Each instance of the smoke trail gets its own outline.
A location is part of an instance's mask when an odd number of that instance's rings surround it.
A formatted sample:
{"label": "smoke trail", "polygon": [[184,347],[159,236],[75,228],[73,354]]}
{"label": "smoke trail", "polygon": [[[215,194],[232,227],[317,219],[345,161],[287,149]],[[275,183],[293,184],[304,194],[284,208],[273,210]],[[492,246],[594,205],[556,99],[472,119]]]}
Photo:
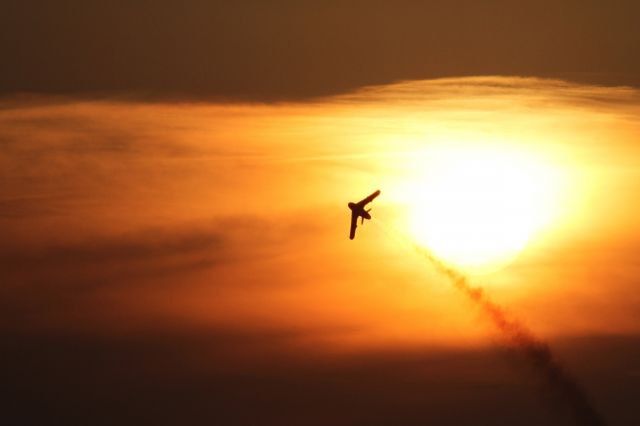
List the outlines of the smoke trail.
{"label": "smoke trail", "polygon": [[[435,268],[452,282],[454,286],[480,307],[511,345],[521,351],[537,372],[541,373],[544,379],[549,385],[555,396],[570,412],[576,425],[585,426],[605,426],[604,420],[594,407],[586,393],[575,379],[568,373],[554,356],[548,344],[538,338],[523,324],[508,315],[502,307],[491,300],[482,289],[471,285],[465,275],[439,261],[431,252],[405,239],[419,254],[427,259]],[[393,235],[380,221],[374,221],[388,234]]]}
{"label": "smoke trail", "polygon": [[440,272],[449,278],[456,288],[477,304],[510,343],[521,351],[532,364],[535,369],[540,372],[551,387],[566,405],[570,411],[576,425],[594,426],[606,424],[603,419],[593,406],[585,392],[554,357],[548,344],[538,338],[525,326],[514,318],[510,318],[502,307],[491,300],[481,288],[471,286],[466,276],[442,263],[428,251],[414,244],[415,250],[430,261],[436,268]]}

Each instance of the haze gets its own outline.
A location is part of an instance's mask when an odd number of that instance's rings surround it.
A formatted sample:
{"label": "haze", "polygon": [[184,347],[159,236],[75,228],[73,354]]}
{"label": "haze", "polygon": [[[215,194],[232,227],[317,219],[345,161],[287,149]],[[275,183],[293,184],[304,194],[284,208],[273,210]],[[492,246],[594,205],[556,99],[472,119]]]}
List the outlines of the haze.
{"label": "haze", "polygon": [[[195,2],[179,7],[166,2],[102,5],[65,1],[38,5],[10,1],[0,29],[4,68],[0,80],[0,315],[6,419],[12,424],[439,424],[590,424],[573,419],[538,369],[485,312],[493,303],[548,347],[609,425],[640,424],[635,402],[640,381],[640,296],[638,292],[640,95],[635,4],[463,2],[453,7],[437,2],[307,4],[296,2]],[[357,201],[379,188],[383,193],[371,204],[373,220],[359,226],[356,238],[350,242],[348,201]],[[431,253],[489,298],[478,305],[419,250]]]}

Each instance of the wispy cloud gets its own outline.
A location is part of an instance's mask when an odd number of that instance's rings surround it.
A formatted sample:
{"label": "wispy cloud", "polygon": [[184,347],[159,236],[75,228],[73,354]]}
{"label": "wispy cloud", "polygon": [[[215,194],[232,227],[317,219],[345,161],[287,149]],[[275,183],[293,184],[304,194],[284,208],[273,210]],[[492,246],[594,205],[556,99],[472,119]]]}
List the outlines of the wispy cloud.
{"label": "wispy cloud", "polygon": [[[57,99],[5,100],[0,117],[0,162],[3,185],[0,191],[0,222],[3,232],[3,268],[13,285],[31,286],[34,294],[56,287],[63,295],[75,279],[105,282],[114,287],[120,280],[131,286],[148,275],[168,277],[168,271],[232,263],[214,279],[218,288],[236,289],[240,278],[264,282],[259,294],[270,294],[274,281],[297,281],[304,290],[280,308],[301,304],[321,311],[323,304],[309,301],[325,280],[357,280],[356,271],[367,270],[367,260],[392,254],[395,249],[369,245],[361,255],[342,243],[344,203],[376,186],[386,188],[376,211],[391,220],[401,214],[407,200],[397,183],[415,178],[435,147],[496,145],[510,149],[526,148],[574,174],[572,190],[567,193],[565,210],[575,209],[579,214],[567,217],[564,237],[549,240],[548,245],[561,246],[587,232],[598,245],[611,246],[624,228],[629,248],[638,237],[635,215],[629,205],[637,189],[635,185],[640,96],[633,88],[587,86],[561,81],[530,78],[478,77],[414,82],[367,88],[353,93],[301,103],[251,104],[138,102],[121,100]],[[249,278],[242,263],[258,250],[274,259],[263,266],[264,275]],[[515,269],[536,258],[540,265],[551,264],[534,244]],[[361,323],[369,321],[363,311],[346,308],[341,315]],[[173,275],[188,295],[191,281],[182,279],[179,272]],[[538,275],[548,281],[560,271],[547,268]],[[380,290],[370,302],[377,307],[388,290]],[[334,285],[320,299],[335,297]],[[388,317],[404,303],[398,299]],[[621,206],[613,212],[598,206]],[[433,305],[442,316],[444,304]],[[362,281],[370,281],[373,275],[367,271]],[[619,259],[634,259],[629,252]],[[295,218],[295,225],[283,225]],[[587,204],[600,197],[596,205]]]}
{"label": "wispy cloud", "polygon": [[[354,243],[347,239],[346,203],[380,186],[384,194],[374,205],[374,215],[400,227],[411,200],[402,189],[407,180],[418,179],[436,149],[492,146],[539,155],[572,178],[561,202],[564,216],[527,246],[520,259],[502,272],[477,279],[541,336],[637,333],[638,298],[619,296],[634,291],[640,233],[637,219],[639,91],[624,87],[599,87],[528,78],[485,77],[397,83],[303,103],[248,104],[143,102],[86,99],[7,101],[0,108],[0,267],[2,274],[0,322],[16,372],[30,370],[38,360],[19,361],[44,343],[53,364],[59,361],[69,369],[81,364],[70,349],[76,341],[96,370],[112,362],[95,355],[105,351],[139,366],[152,350],[167,352],[176,347],[176,363],[192,363],[191,352],[206,354],[194,362],[203,381],[183,370],[173,378],[191,390],[212,385],[216,393],[229,384],[237,394],[226,402],[245,401],[265,407],[291,400],[280,380],[302,388],[307,395],[329,397],[337,387],[307,378],[327,371],[333,383],[364,381],[375,393],[351,386],[340,396],[349,399],[364,392],[362,401],[392,401],[389,410],[404,409],[424,413],[423,384],[408,387],[416,368],[426,370],[421,380],[435,380],[428,395],[436,399],[444,383],[469,384],[462,379],[442,379],[420,361],[407,373],[401,366],[415,349],[420,359],[460,350],[467,355],[493,341],[484,321],[434,274],[374,227],[365,228]],[[248,371],[249,366],[266,394],[275,389],[276,399],[248,397],[230,371]],[[494,381],[477,372],[477,386],[487,386],[506,399],[517,378]],[[60,378],[47,366],[35,370],[45,378],[23,382],[28,387]],[[121,385],[112,383],[85,401],[90,406]],[[404,392],[401,400],[384,391],[388,378]],[[168,359],[150,357],[160,363],[144,380],[156,380]],[[465,420],[452,414],[460,409],[442,411],[432,418]],[[131,380],[138,372],[116,371],[114,380]],[[81,367],[66,383],[85,385]],[[376,357],[382,359],[358,368],[364,353]],[[177,387],[167,386],[162,400],[174,398]],[[358,410],[353,420],[366,422],[368,410]],[[613,403],[604,398],[605,417],[611,418]],[[296,370],[287,376],[278,366],[295,364]],[[445,362],[448,373],[464,367]],[[533,358],[546,356],[534,343]],[[425,417],[406,414],[407,424]],[[53,397],[47,393],[37,404],[48,404]],[[518,398],[522,410],[537,411]],[[473,406],[477,415],[487,408],[482,404]],[[22,383],[17,372],[11,386]],[[109,381],[98,373],[97,383]]]}

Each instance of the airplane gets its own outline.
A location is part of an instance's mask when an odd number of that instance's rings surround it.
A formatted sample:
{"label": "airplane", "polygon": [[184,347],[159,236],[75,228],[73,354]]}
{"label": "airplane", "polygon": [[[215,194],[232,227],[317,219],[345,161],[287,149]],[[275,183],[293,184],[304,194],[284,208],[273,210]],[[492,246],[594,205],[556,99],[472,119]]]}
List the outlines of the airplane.
{"label": "airplane", "polygon": [[368,212],[372,209],[365,210],[365,206],[376,198],[382,192],[378,190],[373,193],[367,197],[357,203],[349,202],[348,205],[351,211],[351,222],[350,233],[349,237],[352,241],[354,239],[357,226],[357,221],[360,216],[361,219],[361,224],[363,224],[365,219],[371,219],[371,215]]}

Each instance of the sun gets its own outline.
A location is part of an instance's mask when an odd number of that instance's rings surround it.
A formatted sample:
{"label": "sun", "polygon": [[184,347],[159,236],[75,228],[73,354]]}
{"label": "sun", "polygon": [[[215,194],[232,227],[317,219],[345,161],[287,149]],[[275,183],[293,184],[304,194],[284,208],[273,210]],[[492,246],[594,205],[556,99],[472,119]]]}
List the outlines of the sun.
{"label": "sun", "polygon": [[440,258],[472,273],[493,271],[509,263],[517,256],[533,233],[548,222],[553,213],[554,199],[558,183],[557,176],[551,168],[532,154],[495,149],[478,149],[461,148],[443,150],[430,154],[421,171],[409,189],[410,208],[408,225],[410,233],[417,242],[433,251]]}

